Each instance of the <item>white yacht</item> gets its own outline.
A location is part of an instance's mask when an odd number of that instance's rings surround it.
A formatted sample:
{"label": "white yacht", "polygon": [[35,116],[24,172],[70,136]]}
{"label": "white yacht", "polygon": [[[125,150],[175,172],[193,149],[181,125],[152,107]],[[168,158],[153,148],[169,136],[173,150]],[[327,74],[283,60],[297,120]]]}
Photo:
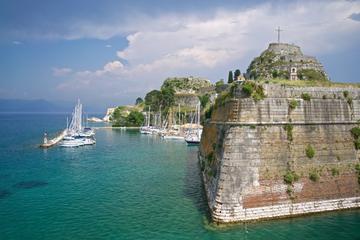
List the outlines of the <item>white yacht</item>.
{"label": "white yacht", "polygon": [[87,127],[83,128],[82,125],[82,105],[78,99],[78,102],[72,114],[72,118],[70,124],[71,125],[67,124],[66,134],[61,143],[60,144],[61,147],[77,147],[87,145],[92,145],[96,143],[96,141],[94,137],[95,133],[93,129]]}
{"label": "white yacht", "polygon": [[60,144],[61,147],[77,147],[82,146],[84,145],[84,141],[80,138],[76,138],[71,136],[65,136],[63,139],[63,140]]}

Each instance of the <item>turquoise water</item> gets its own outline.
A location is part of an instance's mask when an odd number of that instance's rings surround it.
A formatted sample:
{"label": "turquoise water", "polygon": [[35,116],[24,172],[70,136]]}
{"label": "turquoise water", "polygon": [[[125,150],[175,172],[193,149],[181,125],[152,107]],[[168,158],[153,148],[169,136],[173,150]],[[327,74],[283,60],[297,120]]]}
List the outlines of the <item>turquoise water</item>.
{"label": "turquoise water", "polygon": [[189,147],[179,142],[167,142],[152,136],[143,136],[134,131],[106,130],[97,130],[97,145],[73,149],[53,148],[46,150],[35,147],[41,140],[44,130],[55,132],[63,127],[66,121],[63,114],[0,114],[1,133],[0,144],[0,239],[179,239],[336,239],[360,239],[360,210],[328,213],[306,217],[219,228],[208,223],[208,214],[197,162],[197,147]]}

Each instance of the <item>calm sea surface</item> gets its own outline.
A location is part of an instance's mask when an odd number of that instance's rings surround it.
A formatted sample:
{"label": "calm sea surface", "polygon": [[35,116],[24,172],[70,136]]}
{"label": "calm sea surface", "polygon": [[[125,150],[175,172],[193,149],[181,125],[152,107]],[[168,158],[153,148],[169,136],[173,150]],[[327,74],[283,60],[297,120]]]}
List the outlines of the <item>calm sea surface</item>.
{"label": "calm sea surface", "polygon": [[184,143],[164,141],[156,137],[139,135],[138,131],[98,130],[96,134],[97,145],[72,149],[67,149],[56,147],[46,150],[36,148],[41,141],[44,130],[54,133],[64,127],[67,118],[61,114],[0,114],[0,239],[184,239],[353,239],[360,239],[360,210],[329,213],[292,219],[266,222],[220,228],[208,223],[208,214],[197,162],[197,147],[187,147]]}

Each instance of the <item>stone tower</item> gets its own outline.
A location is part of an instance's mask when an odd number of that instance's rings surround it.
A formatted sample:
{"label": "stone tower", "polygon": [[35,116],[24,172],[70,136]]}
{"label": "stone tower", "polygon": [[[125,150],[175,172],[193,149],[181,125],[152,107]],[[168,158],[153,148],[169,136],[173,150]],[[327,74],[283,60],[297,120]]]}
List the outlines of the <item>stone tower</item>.
{"label": "stone tower", "polygon": [[[270,43],[267,49],[261,53],[261,55],[253,60],[247,70],[246,74],[248,78],[253,79],[264,78],[266,79],[279,77],[282,78],[289,78],[290,80],[299,79],[309,79],[306,75],[309,72],[317,72],[319,76],[323,79],[328,79],[327,75],[322,65],[315,57],[304,55],[301,50],[300,47],[293,44],[283,43]],[[295,68],[296,75],[290,71]]]}

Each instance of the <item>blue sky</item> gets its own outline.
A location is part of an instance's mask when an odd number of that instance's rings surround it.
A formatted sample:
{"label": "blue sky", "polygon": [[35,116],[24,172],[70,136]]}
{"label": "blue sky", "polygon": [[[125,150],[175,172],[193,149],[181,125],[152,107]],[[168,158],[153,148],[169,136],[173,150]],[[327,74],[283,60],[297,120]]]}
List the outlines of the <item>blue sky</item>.
{"label": "blue sky", "polygon": [[164,79],[169,76],[199,76],[207,78],[213,82],[226,77],[228,71],[237,68],[245,71],[252,59],[263,51],[270,42],[276,41],[275,27],[280,26],[285,30],[282,34],[282,41],[300,45],[305,54],[316,56],[324,66],[332,80],[343,82],[360,82],[360,70],[359,66],[360,50],[360,1],[217,1],[155,1],[60,1],[0,0],[0,98],[43,99],[58,101],[75,101],[79,96],[84,103],[98,109],[110,106],[133,103],[137,96],[143,96],[147,91],[159,87]]}

